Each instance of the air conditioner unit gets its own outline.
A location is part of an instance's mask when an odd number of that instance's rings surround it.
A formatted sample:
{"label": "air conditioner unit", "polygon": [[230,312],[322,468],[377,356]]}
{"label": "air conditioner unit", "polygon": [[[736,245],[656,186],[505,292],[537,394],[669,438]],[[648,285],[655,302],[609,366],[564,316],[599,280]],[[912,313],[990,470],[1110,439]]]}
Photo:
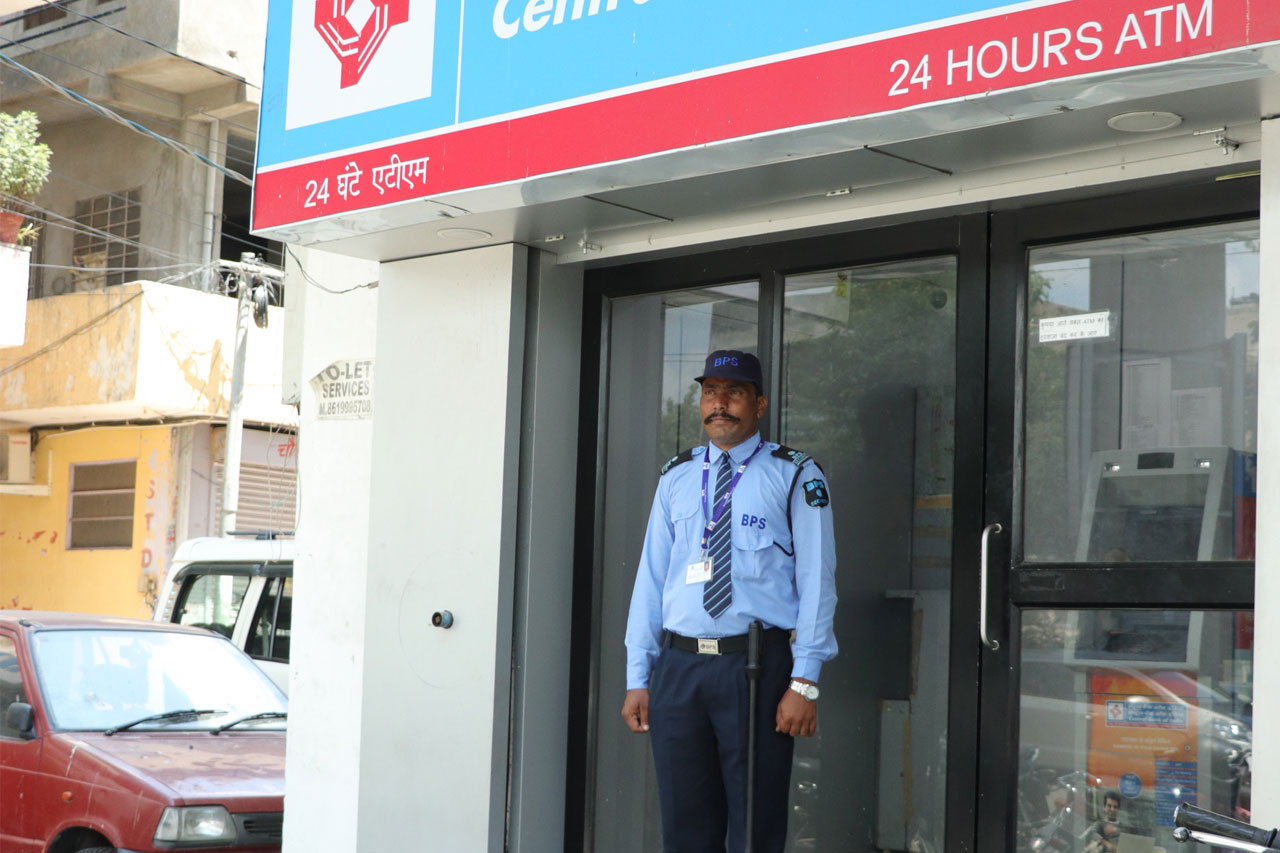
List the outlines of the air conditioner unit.
{"label": "air conditioner unit", "polygon": [[0,433],[0,484],[32,484],[34,480],[33,475],[33,457],[29,433],[21,433]]}

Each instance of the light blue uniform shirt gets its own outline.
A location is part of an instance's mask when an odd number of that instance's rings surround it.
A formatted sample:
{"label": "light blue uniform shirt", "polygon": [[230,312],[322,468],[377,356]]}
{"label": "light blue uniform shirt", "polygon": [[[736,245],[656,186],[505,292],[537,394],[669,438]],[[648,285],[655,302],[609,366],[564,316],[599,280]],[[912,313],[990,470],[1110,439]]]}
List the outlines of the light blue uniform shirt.
{"label": "light blue uniform shirt", "polygon": [[[651,669],[661,647],[662,629],[689,637],[707,638],[742,635],[756,618],[766,626],[795,630],[793,676],[817,682],[822,664],[838,652],[832,624],[836,602],[833,524],[825,476],[807,455],[786,458],[773,455],[779,444],[768,442],[751,461],[732,495],[730,513],[719,523],[731,525],[732,571],[732,604],[714,620],[703,606],[703,583],[687,583],[687,566],[702,559],[701,541],[708,518],[701,499],[703,462],[710,453],[708,511],[714,514],[715,480],[723,451],[713,444],[693,449],[690,461],[674,464],[661,476],[653,503],[630,606],[626,636],[628,689],[647,688]],[[760,443],[759,433],[728,451],[735,470]]]}

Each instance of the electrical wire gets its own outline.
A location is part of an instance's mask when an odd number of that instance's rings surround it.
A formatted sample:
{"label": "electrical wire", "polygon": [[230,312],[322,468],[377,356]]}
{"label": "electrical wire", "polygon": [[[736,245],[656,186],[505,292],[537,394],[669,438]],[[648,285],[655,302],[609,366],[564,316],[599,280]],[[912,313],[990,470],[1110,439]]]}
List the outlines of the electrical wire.
{"label": "electrical wire", "polygon": [[29,264],[30,268],[37,269],[46,269],[83,272],[95,275],[102,274],[132,272],[146,272],[176,269],[180,268],[188,270],[209,266],[192,262],[188,263],[154,266],[114,267],[94,267],[38,263]]}
{"label": "electrical wire", "polygon": [[146,38],[114,26],[103,21],[98,17],[82,13],[54,0],[43,0],[48,5],[55,5],[79,17],[90,21],[117,33],[159,50],[176,58],[192,63],[221,76],[260,90],[260,86],[250,83],[242,78],[191,57],[181,55]]}
{"label": "electrical wire", "polygon": [[0,198],[12,204],[18,203],[57,221],[45,221],[45,226],[61,228],[85,235],[98,237],[108,242],[118,243],[144,250],[182,262],[189,261],[186,257],[168,250],[153,246],[82,223],[58,213],[48,208],[29,202],[24,201],[6,193],[0,193]]}
{"label": "electrical wire", "polygon": [[[172,129],[174,134],[185,134],[205,142],[209,141],[209,134],[194,133],[180,123],[142,112],[121,107],[117,111],[124,116],[138,116],[158,125]],[[257,154],[250,145],[232,143],[229,141],[227,145],[216,146],[228,158],[234,157],[238,159],[253,162]],[[42,90],[21,85],[11,79],[4,82],[4,87],[26,93],[32,97],[62,105],[67,104],[64,98],[46,94]],[[229,133],[228,139],[239,138]],[[77,103],[73,105],[84,108],[82,104]]]}
{"label": "electrical wire", "polygon": [[7,366],[0,369],[0,376],[7,375],[22,366],[52,351],[67,341],[90,330],[118,312],[135,300],[143,296],[144,291],[140,290],[106,311],[91,319],[82,325],[35,351]]}
{"label": "electrical wire", "polygon": [[[109,74],[86,67],[42,48],[26,47],[27,52],[40,54],[63,64],[131,90],[138,92],[159,101],[183,109],[187,108],[181,101],[166,97],[156,90],[140,86],[120,77],[114,77]],[[252,128],[212,114],[202,109],[195,109],[193,112],[221,121],[225,124],[252,134],[256,132]],[[0,40],[14,47],[25,47],[25,46],[10,38],[0,36]],[[197,138],[201,138],[201,134],[194,134]],[[209,139],[206,134],[203,139]]]}
{"label": "electrical wire", "polygon": [[101,116],[136,131],[166,147],[188,156],[223,174],[232,179],[251,187],[253,183],[252,179],[240,173],[222,166],[184,144],[165,136],[155,133],[137,122],[126,118],[55,82],[49,78],[22,65],[0,51],[0,63],[7,65],[58,92],[74,102],[82,104]]}
{"label": "electrical wire", "polygon": [[[129,202],[128,197],[121,194],[96,185],[90,182],[51,169],[50,175],[55,178],[78,184],[98,192],[103,195],[122,201]],[[268,241],[258,242],[229,234],[225,230],[221,233],[223,238],[264,252],[274,251],[274,246]],[[177,211],[166,208],[161,208],[152,203],[149,208],[154,213],[159,213],[173,220],[203,229],[206,224],[178,215]],[[219,214],[220,221],[224,223],[232,222],[225,214]]]}
{"label": "electrical wire", "polygon": [[377,288],[378,281],[374,281],[339,290],[330,288],[322,284],[309,274],[295,252],[289,244],[285,243],[284,248],[287,253],[297,264],[305,282],[329,294],[340,295],[364,288]]}

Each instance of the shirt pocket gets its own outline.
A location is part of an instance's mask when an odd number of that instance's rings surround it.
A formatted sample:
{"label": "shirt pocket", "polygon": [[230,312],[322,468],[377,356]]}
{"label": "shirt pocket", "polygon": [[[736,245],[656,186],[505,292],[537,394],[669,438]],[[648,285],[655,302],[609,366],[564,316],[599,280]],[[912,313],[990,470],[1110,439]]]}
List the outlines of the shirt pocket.
{"label": "shirt pocket", "polygon": [[762,530],[757,526],[744,525],[739,521],[732,530],[731,541],[734,552],[734,573],[749,577],[762,575],[773,562],[776,541],[774,532],[767,528]]}
{"label": "shirt pocket", "polygon": [[695,500],[672,504],[671,510],[673,529],[673,550],[678,553],[672,555],[686,557],[691,561],[701,553],[701,540],[705,526],[700,506]]}

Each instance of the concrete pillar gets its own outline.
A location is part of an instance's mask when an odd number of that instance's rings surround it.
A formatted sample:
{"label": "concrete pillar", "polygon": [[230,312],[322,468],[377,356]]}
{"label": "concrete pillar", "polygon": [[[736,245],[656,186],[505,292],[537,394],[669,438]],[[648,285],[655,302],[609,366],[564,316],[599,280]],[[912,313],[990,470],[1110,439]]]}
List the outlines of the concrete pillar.
{"label": "concrete pillar", "polygon": [[[358,853],[408,849],[502,851],[506,817],[520,435],[524,354],[527,249],[507,244],[382,265],[379,289],[376,402],[367,566],[364,587],[351,593],[364,599],[363,686],[358,720],[331,719],[330,735],[358,739],[357,844]],[[451,611],[453,628],[432,627],[433,612]],[[354,786],[351,779],[343,786],[349,798]]]}
{"label": "concrete pillar", "polygon": [[1280,825],[1280,622],[1271,617],[1280,611],[1280,525],[1269,523],[1280,517],[1280,324],[1280,236],[1280,122],[1273,120],[1262,121],[1262,172],[1260,196],[1260,274],[1257,502],[1254,671],[1253,678],[1253,823],[1269,827]]}
{"label": "concrete pillar", "polygon": [[[359,286],[377,281],[378,263],[294,247],[301,264],[286,257],[285,397],[299,403],[298,468],[299,480],[290,673],[290,713],[286,763],[285,853],[356,849],[357,815],[352,803],[360,778],[361,687],[364,669],[365,600],[373,421],[319,419],[316,392],[308,380],[336,361],[374,356],[378,290]],[[306,276],[329,290],[346,292],[329,293],[308,282]]]}

